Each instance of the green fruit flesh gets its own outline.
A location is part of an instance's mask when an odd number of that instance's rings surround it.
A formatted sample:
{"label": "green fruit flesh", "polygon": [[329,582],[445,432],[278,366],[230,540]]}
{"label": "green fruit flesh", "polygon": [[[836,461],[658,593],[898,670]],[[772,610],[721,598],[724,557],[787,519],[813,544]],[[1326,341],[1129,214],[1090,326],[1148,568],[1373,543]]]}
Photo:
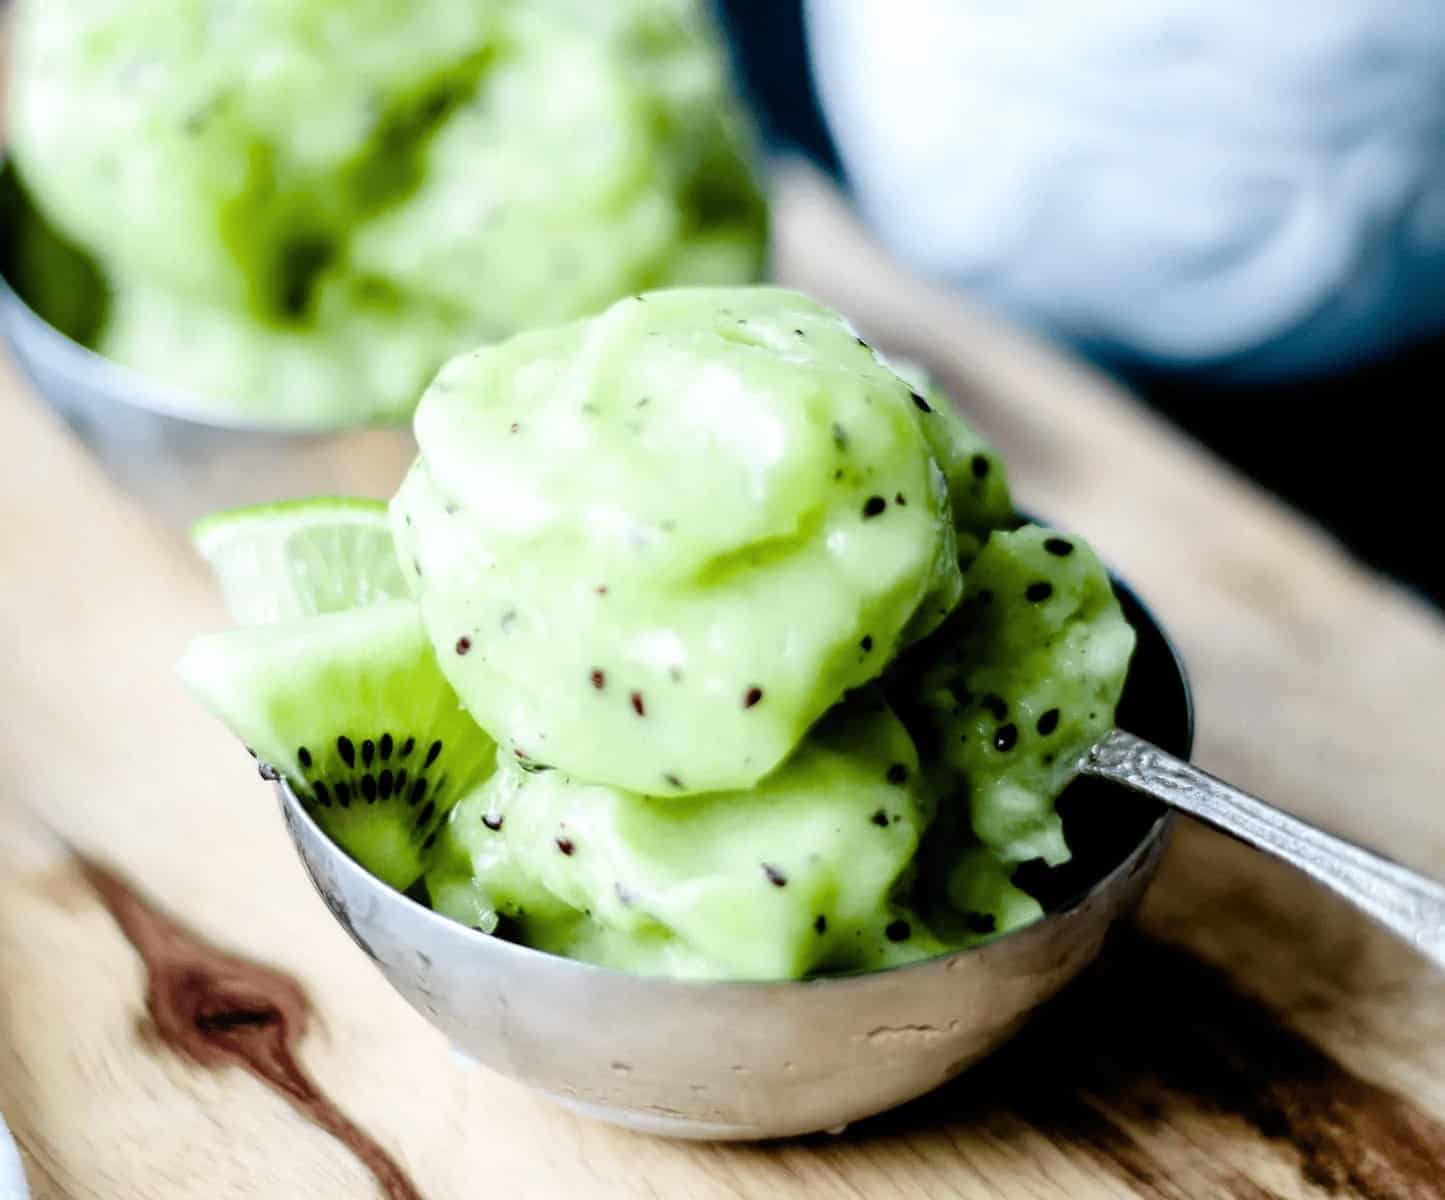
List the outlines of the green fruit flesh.
{"label": "green fruit flesh", "polygon": [[232,618],[242,625],[268,624],[405,599],[408,593],[395,552],[385,503],[370,500],[324,497],[228,510],[203,519],[193,530],[194,544],[215,571]]}
{"label": "green fruit flesh", "polygon": [[467,715],[439,671],[414,605],[402,602],[273,625],[239,629],[196,639],[182,660],[179,671],[192,690],[258,757],[282,775],[325,831],[360,864],[393,887],[405,890],[422,874],[423,861],[452,806],[493,769],[495,746]]}

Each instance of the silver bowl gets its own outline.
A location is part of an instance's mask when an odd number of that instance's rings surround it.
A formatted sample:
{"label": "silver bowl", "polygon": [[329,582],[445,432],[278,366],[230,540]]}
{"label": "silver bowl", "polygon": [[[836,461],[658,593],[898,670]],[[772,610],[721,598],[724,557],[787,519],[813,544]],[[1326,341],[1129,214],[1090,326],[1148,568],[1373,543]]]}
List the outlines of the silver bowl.
{"label": "silver bowl", "polygon": [[[402,428],[356,428],[253,420],[227,411],[213,399],[192,394],[100,355],[61,332],[30,307],[7,278],[18,252],[12,240],[0,236],[0,334],[38,391],[80,435],[115,480],[175,524],[185,524],[217,508],[329,492],[365,493],[383,498],[394,491],[415,449],[408,429]],[[22,204],[10,167],[0,158],[0,192]],[[0,230],[1,235],[18,236],[15,230]]]}
{"label": "silver bowl", "polygon": [[[697,982],[633,975],[542,953],[461,926],[382,884],[336,847],[284,784],[278,785],[283,816],[308,873],[333,915],[400,993],[465,1054],[578,1112],[646,1132],[697,1139],[761,1139],[833,1130],[915,1098],[957,1075],[1015,1034],[1032,1014],[1095,960],[1110,930],[1133,910],[1156,872],[1172,821],[1160,807],[1113,786],[1079,779],[1059,802],[1077,857],[1067,869],[1034,872],[1028,882],[1049,910],[1041,921],[972,949],[889,970],[796,982]],[[1192,716],[1187,680],[1171,644],[1143,606],[1122,586],[1119,595],[1140,636],[1120,721],[1183,756],[1191,748]]]}

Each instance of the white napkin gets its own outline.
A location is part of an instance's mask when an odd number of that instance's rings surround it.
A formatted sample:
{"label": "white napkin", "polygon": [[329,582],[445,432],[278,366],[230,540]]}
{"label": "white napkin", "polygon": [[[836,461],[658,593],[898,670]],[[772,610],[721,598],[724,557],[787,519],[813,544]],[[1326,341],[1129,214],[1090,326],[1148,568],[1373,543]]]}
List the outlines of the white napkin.
{"label": "white napkin", "polygon": [[29,1195],[17,1148],[2,1117],[0,1117],[0,1200],[27,1200]]}
{"label": "white napkin", "polygon": [[814,70],[828,121],[863,213],[897,253],[1017,317],[1108,358],[1283,373],[1333,366],[1445,326],[1445,9],[1435,0],[1094,0],[1017,0],[808,0],[806,12]]}

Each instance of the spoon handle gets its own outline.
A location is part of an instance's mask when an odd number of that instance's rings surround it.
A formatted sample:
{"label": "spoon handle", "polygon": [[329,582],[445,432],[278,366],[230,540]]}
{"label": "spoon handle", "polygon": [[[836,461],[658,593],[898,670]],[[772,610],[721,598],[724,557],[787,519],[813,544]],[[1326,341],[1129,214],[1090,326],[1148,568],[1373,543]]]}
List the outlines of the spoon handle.
{"label": "spoon handle", "polygon": [[1320,829],[1262,801],[1123,730],[1114,730],[1092,748],[1080,765],[1080,773],[1112,781],[1148,795],[1250,845],[1295,866],[1351,902],[1412,945],[1437,965],[1445,969],[1445,886]]}

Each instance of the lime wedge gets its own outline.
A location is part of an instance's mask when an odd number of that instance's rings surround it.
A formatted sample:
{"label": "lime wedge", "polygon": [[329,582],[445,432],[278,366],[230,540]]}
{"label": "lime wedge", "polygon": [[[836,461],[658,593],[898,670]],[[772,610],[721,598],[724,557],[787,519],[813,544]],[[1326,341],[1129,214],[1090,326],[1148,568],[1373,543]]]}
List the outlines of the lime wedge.
{"label": "lime wedge", "polygon": [[218,576],[229,612],[240,625],[259,625],[371,606],[409,596],[397,559],[384,502],[331,496],[227,510],[207,517],[192,529],[194,544]]}

